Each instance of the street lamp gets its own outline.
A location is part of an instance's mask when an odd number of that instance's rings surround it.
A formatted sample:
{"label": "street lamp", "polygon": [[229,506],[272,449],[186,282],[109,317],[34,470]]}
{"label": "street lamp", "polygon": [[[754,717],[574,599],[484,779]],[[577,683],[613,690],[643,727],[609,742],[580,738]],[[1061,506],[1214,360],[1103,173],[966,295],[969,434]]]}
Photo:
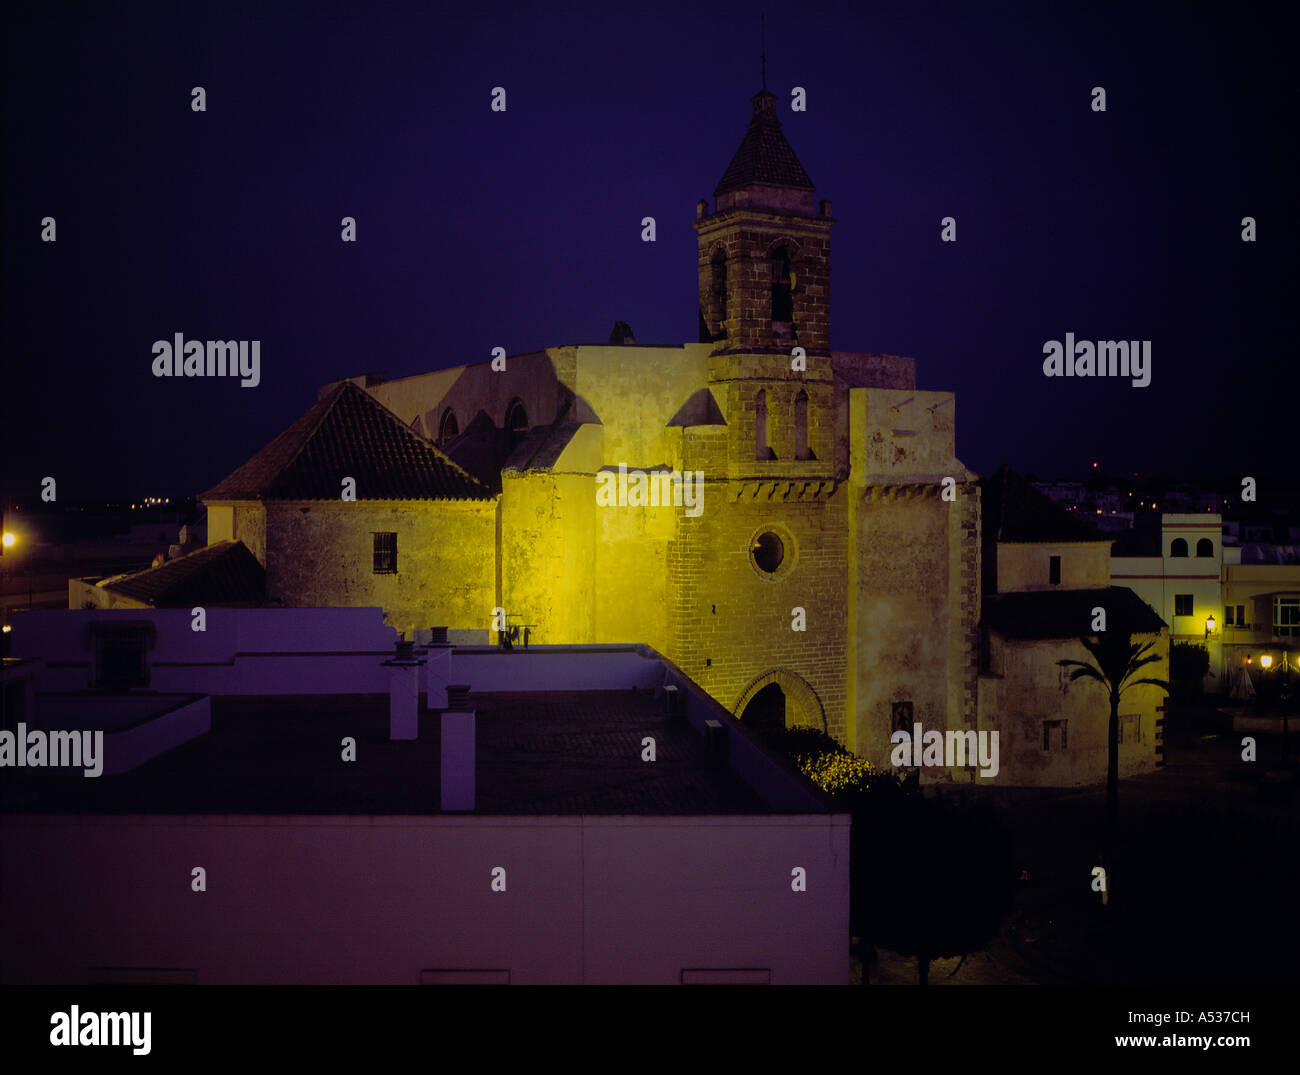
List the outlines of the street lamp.
{"label": "street lamp", "polygon": [[1207,617],[1205,629],[1205,637],[1208,639],[1214,634],[1217,624],[1213,615],[1212,614]]}
{"label": "street lamp", "polygon": [[[14,547],[17,543],[17,534],[6,530],[0,533],[0,621],[4,622],[7,628],[8,618],[8,603],[5,595],[6,565],[3,551]],[[0,511],[0,517],[4,514]]]}

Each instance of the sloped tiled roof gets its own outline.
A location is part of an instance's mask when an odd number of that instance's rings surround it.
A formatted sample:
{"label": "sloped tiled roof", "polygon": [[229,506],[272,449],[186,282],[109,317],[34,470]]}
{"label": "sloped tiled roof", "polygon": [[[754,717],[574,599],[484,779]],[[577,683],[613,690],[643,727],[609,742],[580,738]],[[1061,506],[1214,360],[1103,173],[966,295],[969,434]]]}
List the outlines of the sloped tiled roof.
{"label": "sloped tiled roof", "polygon": [[225,500],[339,500],[343,477],[355,478],[357,500],[490,499],[492,492],[358,386],[347,382],[339,385],[261,451],[199,498],[206,502]]}
{"label": "sloped tiled roof", "polygon": [[983,602],[983,623],[1005,637],[1013,639],[1063,639],[1089,636],[1094,607],[1105,608],[1107,630],[1114,633],[1156,634],[1166,625],[1158,615],[1129,588],[1115,586],[1106,588],[1017,592],[986,597]]}
{"label": "sloped tiled roof", "polygon": [[224,541],[201,549],[153,568],[105,582],[103,588],[113,593],[144,602],[156,608],[189,607],[195,605],[229,606],[234,605],[255,606],[263,603],[265,591],[265,570],[241,541]]}
{"label": "sloped tiled roof", "polygon": [[739,147],[714,192],[715,197],[757,183],[814,191],[813,184],[783,133],[775,112],[775,95],[764,91],[754,97],[754,116]]}

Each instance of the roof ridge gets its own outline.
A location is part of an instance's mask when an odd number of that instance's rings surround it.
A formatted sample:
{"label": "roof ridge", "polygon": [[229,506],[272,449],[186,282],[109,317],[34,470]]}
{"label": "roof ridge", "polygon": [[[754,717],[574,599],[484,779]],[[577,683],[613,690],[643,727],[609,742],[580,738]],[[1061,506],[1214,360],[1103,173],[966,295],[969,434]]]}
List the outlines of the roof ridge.
{"label": "roof ridge", "polygon": [[[324,420],[335,408],[338,402],[349,388],[367,394],[351,381],[344,381],[335,388],[325,400],[319,400],[317,405],[324,404],[315,420],[307,425],[294,451],[265,483],[268,489],[297,461],[314,435],[320,428]],[[266,500],[265,491],[258,496],[258,500]]]}
{"label": "roof ridge", "polygon": [[345,382],[360,393],[403,431],[414,439],[423,447],[431,451],[443,462],[448,465],[471,483],[489,493],[491,492],[486,485],[462,467],[436,446],[433,441],[417,432],[394,412],[364,389],[350,382]]}
{"label": "roof ridge", "polygon": [[213,544],[207,544],[183,555],[166,559],[161,564],[153,564],[137,571],[124,573],[126,577],[136,577],[158,571],[209,553],[226,545],[234,545],[238,539],[224,539]]}

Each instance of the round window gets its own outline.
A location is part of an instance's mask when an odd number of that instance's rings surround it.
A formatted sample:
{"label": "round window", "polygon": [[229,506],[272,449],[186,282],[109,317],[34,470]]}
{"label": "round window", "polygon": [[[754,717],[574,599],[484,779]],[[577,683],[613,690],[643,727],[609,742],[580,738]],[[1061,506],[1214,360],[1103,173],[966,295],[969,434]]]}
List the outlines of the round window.
{"label": "round window", "polygon": [[785,558],[785,547],[779,536],[772,531],[766,531],[759,536],[752,547],[752,554],[754,562],[759,569],[768,574],[774,574],[781,565]]}

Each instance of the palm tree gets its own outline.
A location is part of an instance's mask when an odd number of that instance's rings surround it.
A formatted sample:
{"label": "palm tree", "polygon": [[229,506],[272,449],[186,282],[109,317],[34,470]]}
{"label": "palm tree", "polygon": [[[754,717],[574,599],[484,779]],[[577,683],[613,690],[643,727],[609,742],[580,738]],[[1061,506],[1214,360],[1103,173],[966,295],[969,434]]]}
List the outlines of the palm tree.
{"label": "palm tree", "polygon": [[1110,710],[1108,735],[1107,808],[1107,835],[1112,838],[1117,830],[1118,810],[1118,720],[1121,695],[1131,687],[1145,684],[1157,686],[1168,692],[1172,689],[1167,681],[1151,678],[1132,678],[1140,669],[1147,665],[1161,660],[1160,654],[1148,653],[1155,645],[1156,641],[1134,642],[1128,632],[1102,632],[1095,638],[1082,637],[1080,641],[1096,663],[1065,659],[1056,662],[1063,668],[1070,668],[1069,681],[1073,682],[1083,678],[1093,679],[1101,683],[1109,692]]}

